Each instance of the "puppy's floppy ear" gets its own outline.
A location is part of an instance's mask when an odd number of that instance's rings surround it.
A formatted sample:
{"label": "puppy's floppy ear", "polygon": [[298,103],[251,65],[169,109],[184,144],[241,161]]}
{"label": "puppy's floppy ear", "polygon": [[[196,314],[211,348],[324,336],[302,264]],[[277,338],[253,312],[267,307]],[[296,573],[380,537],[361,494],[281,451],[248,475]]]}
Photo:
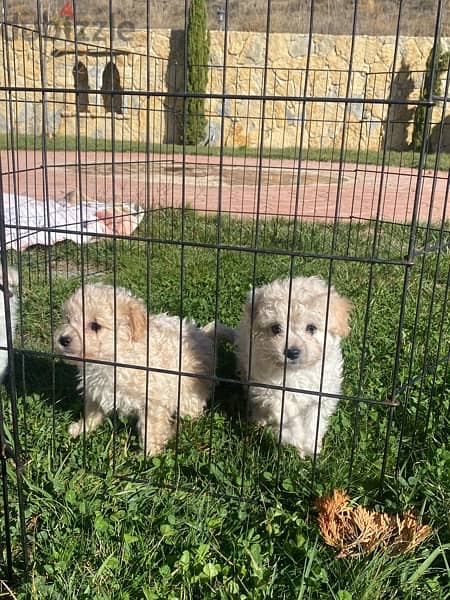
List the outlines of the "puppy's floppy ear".
{"label": "puppy's floppy ear", "polygon": [[328,330],[334,335],[342,337],[348,336],[350,332],[349,319],[350,312],[352,308],[352,303],[346,298],[341,296],[332,288],[330,291],[328,324]]}
{"label": "puppy's floppy ear", "polygon": [[245,312],[246,316],[249,320],[253,320],[257,317],[259,303],[261,295],[260,290],[261,289],[255,288],[249,291],[247,295],[247,300],[245,306]]}
{"label": "puppy's floppy ear", "polygon": [[129,321],[131,340],[137,341],[146,337],[147,335],[147,312],[142,302],[134,298],[130,298],[127,304],[126,308]]}

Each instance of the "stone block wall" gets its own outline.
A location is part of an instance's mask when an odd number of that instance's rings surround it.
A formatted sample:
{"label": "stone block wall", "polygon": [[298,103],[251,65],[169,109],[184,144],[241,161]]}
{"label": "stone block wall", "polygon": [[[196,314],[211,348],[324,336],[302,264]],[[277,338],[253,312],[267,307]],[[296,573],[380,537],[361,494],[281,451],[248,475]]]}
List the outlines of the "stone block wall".
{"label": "stone block wall", "polygon": [[[210,128],[205,133],[205,143],[218,146],[222,133],[225,146],[258,146],[262,142],[266,148],[296,147],[340,149],[342,143],[351,148],[378,150],[386,137],[389,149],[404,149],[410,144],[414,106],[409,104],[419,97],[427,57],[433,44],[432,38],[400,38],[397,48],[394,37],[357,36],[353,42],[350,36],[271,34],[267,40],[265,34],[250,32],[229,32],[224,56],[224,32],[212,31],[208,94],[206,105]],[[8,27],[7,40],[2,41],[5,51],[0,57],[0,84],[11,89],[0,93],[0,131],[12,131],[30,135],[61,135],[140,142],[170,143],[179,141],[183,116],[184,61],[183,31],[162,30],[129,32],[126,39],[109,40],[109,32],[83,31],[84,39],[61,39],[60,32],[49,30],[47,37],[38,36],[37,32]],[[103,70],[111,59],[117,67],[123,91],[123,115],[106,113],[101,94]],[[89,112],[77,112],[72,69],[79,60],[87,69],[89,80]],[[433,111],[433,122],[439,123],[443,118],[441,105]],[[388,98],[399,102],[388,106]]]}

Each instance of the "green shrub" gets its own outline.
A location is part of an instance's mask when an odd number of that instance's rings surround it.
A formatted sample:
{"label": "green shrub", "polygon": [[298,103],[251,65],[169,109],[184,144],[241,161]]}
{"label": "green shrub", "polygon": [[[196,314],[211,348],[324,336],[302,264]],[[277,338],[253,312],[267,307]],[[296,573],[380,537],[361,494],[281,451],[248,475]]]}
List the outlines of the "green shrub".
{"label": "green shrub", "polygon": [[[420,95],[420,100],[429,100],[431,91],[434,97],[442,95],[440,75],[448,68],[450,52],[443,52],[440,44],[438,41],[436,52],[436,66],[434,78],[432,81],[433,69],[433,59],[434,45],[431,49],[426,64],[426,71]],[[412,148],[416,151],[420,151],[423,142],[428,140],[424,136],[426,109],[425,105],[419,105],[416,109],[414,119],[414,125],[412,137]]]}

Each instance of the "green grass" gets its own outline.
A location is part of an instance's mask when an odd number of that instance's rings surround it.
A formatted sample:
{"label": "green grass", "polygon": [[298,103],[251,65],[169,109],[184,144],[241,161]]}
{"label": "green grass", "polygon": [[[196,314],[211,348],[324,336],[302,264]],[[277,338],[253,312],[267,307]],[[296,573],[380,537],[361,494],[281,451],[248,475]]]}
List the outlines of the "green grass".
{"label": "green grass", "polygon": [[[450,267],[448,252],[428,252],[410,268],[403,265],[410,230],[400,225],[342,224],[335,229],[318,223],[298,224],[281,219],[255,222],[228,218],[206,217],[193,210],[156,211],[142,224],[136,240],[107,240],[81,249],[67,242],[46,250],[32,249],[21,255],[23,306],[16,363],[21,438],[25,459],[24,480],[30,560],[29,581],[20,576],[20,553],[12,465],[8,461],[15,559],[18,573],[14,588],[19,598],[154,599],[264,599],[369,599],[449,598],[450,450],[446,447],[450,424],[450,387],[445,364],[435,364],[449,349],[440,334],[450,329],[446,292]],[[52,334],[64,299],[80,285],[81,267],[86,281],[116,282],[146,299],[151,310],[186,315],[203,324],[214,318],[218,293],[217,316],[228,325],[237,325],[242,305],[253,279],[257,285],[292,273],[331,275],[336,288],[353,300],[352,334],[344,343],[346,396],[334,416],[318,463],[300,459],[292,448],[279,449],[272,435],[247,422],[245,398],[237,380],[218,385],[211,407],[200,421],[183,421],[178,445],[174,440],[163,454],[146,462],[140,454],[132,424],[111,419],[86,440],[69,441],[66,427],[81,411],[72,368],[50,358]],[[364,505],[394,512],[415,509],[435,532],[414,554],[396,557],[381,553],[358,559],[335,559],[335,551],[324,544],[317,529],[313,498],[343,486]],[[232,349],[226,345],[220,351],[218,376],[236,379]],[[393,379],[404,278],[409,271],[397,377]],[[438,244],[449,232],[417,230],[416,248]],[[397,398],[402,405],[392,411],[382,403],[401,385],[407,386]],[[379,491],[385,446],[387,450],[385,487]],[[418,382],[412,377],[428,367]],[[51,262],[51,275],[43,268]],[[338,259],[318,258],[332,254]]]}
{"label": "green grass", "polygon": [[[12,148],[20,150],[40,150],[44,148],[49,151],[76,151],[109,152],[113,150],[117,152],[144,152],[168,154],[180,154],[217,156],[221,155],[239,157],[256,157],[260,154],[258,148],[242,147],[198,146],[185,146],[174,144],[153,144],[149,146],[142,142],[121,140],[114,142],[112,140],[81,137],[60,136],[45,138],[41,136],[29,136],[17,133],[11,141],[9,134],[2,133],[0,137],[0,150]],[[371,150],[358,150],[345,148],[341,158],[340,154],[341,148],[337,146],[332,148],[310,149],[302,151],[301,156],[302,160],[320,161],[325,162],[342,160],[351,163],[357,163],[398,166],[415,168],[419,166],[420,157],[419,153],[412,150],[399,151],[387,150],[384,156],[381,146],[379,151]],[[264,149],[264,157],[275,159],[299,159],[299,148],[277,148],[269,147]],[[444,171],[450,169],[450,154],[440,153],[439,155],[427,154],[424,168],[431,169],[439,169]]]}

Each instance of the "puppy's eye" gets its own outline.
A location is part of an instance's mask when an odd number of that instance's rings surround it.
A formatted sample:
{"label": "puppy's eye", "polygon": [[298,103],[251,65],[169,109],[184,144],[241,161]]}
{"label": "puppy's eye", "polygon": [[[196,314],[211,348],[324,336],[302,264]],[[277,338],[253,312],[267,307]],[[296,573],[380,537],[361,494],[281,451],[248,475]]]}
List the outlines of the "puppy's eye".
{"label": "puppy's eye", "polygon": [[274,335],[278,335],[282,332],[282,328],[280,324],[276,323],[271,326],[271,330]]}
{"label": "puppy's eye", "polygon": [[313,334],[317,331],[317,327],[313,324],[308,324],[306,328],[306,331],[311,334]]}
{"label": "puppy's eye", "polygon": [[95,321],[94,321],[89,324],[89,327],[92,331],[97,332],[101,329],[101,325]]}

